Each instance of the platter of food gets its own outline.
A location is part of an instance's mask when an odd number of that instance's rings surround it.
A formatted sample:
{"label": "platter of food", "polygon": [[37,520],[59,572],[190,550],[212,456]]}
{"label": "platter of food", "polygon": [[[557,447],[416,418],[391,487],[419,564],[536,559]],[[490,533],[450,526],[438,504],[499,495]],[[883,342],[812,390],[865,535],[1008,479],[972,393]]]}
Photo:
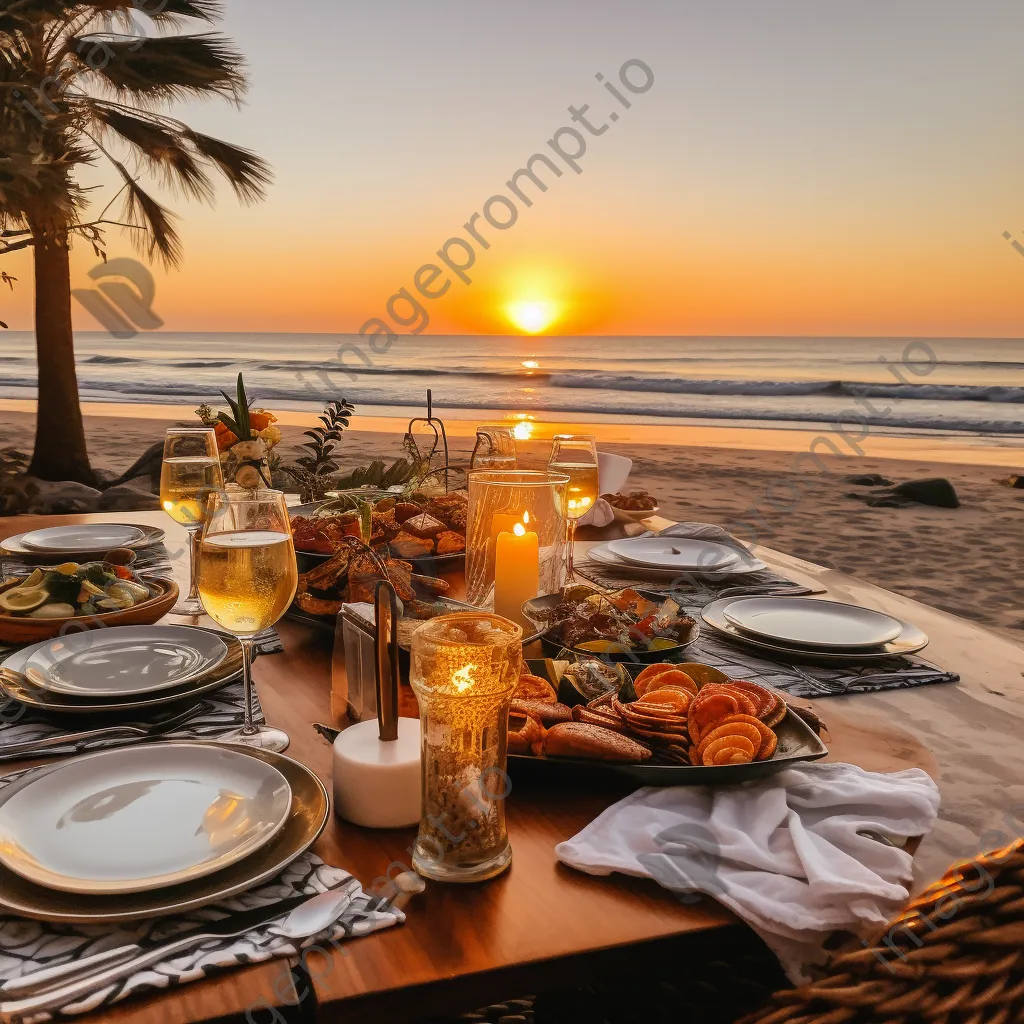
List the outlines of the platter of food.
{"label": "platter of food", "polygon": [[12,643],[30,643],[62,635],[70,628],[74,630],[105,626],[154,623],[173,607],[178,595],[178,587],[171,581],[158,578],[143,580],[125,566],[99,561],[83,563],[66,562],[51,568],[37,568],[24,578],[0,584],[0,640]]}
{"label": "platter of food", "polygon": [[548,654],[564,649],[583,657],[597,655],[613,661],[657,662],[678,654],[699,636],[699,626],[696,620],[683,612],[677,602],[657,592],[627,588],[617,591],[603,591],[588,585],[574,585],[563,589],[561,593],[541,596],[523,604],[523,614],[537,629],[536,636]]}
{"label": "platter of food", "polygon": [[736,783],[776,773],[798,762],[822,758],[829,752],[813,728],[789,706],[781,693],[749,681],[734,680],[714,668],[697,663],[648,665],[634,676],[623,665],[609,665],[591,659],[590,664],[528,660],[511,702],[508,745],[510,766],[539,771],[592,771],[596,766],[626,775],[646,785],[704,785]]}
{"label": "platter of food", "polygon": [[404,617],[423,619],[444,613],[433,608],[438,598],[448,593],[449,585],[445,580],[419,573],[411,562],[392,557],[379,555],[353,538],[335,554],[299,575],[295,598],[289,613],[290,617],[333,629],[338,615],[346,604],[372,603],[376,584],[386,576],[395,588]]}
{"label": "platter of food", "polygon": [[345,544],[344,537],[364,538],[368,534],[370,547],[379,554],[412,562],[427,572],[457,567],[465,558],[468,498],[458,492],[428,497],[417,493],[409,497],[390,495],[360,502],[358,507],[352,509],[352,498],[344,497],[314,505],[300,506],[292,510],[292,531],[300,571],[307,570],[337,554]]}

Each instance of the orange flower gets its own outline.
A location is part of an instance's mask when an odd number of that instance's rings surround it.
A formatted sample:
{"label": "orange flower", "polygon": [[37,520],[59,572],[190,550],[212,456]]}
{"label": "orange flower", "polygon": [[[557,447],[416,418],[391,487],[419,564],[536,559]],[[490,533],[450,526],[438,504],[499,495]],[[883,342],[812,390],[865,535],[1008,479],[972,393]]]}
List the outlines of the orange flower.
{"label": "orange flower", "polygon": [[238,442],[238,438],[223,422],[218,421],[215,426],[215,431],[219,450],[224,451],[228,450]]}
{"label": "orange flower", "polygon": [[250,410],[249,417],[250,426],[253,432],[258,432],[268,427],[271,423],[276,422],[276,416],[263,410]]}

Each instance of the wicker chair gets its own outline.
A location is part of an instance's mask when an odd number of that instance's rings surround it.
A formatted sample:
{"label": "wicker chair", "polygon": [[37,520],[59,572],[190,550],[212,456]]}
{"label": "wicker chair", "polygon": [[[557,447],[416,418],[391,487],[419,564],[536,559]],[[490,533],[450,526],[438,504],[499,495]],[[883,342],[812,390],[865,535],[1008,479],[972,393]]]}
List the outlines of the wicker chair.
{"label": "wicker chair", "polygon": [[1024,840],[952,867],[941,880],[931,886],[902,913],[872,945],[834,957],[827,978],[797,989],[778,992],[771,998],[772,1007],[744,1018],[741,1024],[1014,1024],[1024,1020]]}

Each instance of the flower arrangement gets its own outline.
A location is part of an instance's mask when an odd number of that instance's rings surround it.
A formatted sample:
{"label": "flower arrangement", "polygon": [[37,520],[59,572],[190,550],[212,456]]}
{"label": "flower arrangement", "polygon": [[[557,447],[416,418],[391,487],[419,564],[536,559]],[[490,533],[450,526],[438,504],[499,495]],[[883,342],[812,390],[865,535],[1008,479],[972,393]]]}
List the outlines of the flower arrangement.
{"label": "flower arrangement", "polygon": [[245,391],[242,373],[237,378],[235,400],[221,391],[230,408],[230,414],[222,411],[216,413],[207,403],[195,410],[202,423],[215,429],[225,482],[232,482],[246,489],[272,486],[272,468],[278,460],[272,451],[282,440],[282,432],[276,425],[276,416],[261,408],[253,409]]}

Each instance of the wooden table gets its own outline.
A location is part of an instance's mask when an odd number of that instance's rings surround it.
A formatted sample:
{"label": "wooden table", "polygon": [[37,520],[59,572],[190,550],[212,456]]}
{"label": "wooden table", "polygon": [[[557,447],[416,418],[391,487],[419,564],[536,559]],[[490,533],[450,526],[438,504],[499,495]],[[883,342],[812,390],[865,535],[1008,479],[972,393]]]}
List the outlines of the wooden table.
{"label": "wooden table", "polygon": [[[342,951],[313,952],[303,965],[309,973],[292,974],[287,963],[277,962],[232,972],[161,997],[137,1001],[90,1020],[158,1024],[223,1020],[406,1021],[433,1014],[454,1013],[517,993],[584,982],[634,960],[640,963],[727,944],[745,927],[710,899],[686,906],[654,883],[621,877],[599,880],[559,866],[552,851],[633,787],[604,777],[590,787],[554,790],[541,784],[518,783],[507,807],[514,862],[511,871],[489,883],[464,888],[431,884],[407,906],[407,923],[346,945]],[[938,826],[919,848],[915,863],[920,885],[937,877],[951,862],[1024,834],[1024,647],[1005,636],[838,573],[777,552],[760,551],[772,568],[823,584],[833,598],[852,601],[912,620],[932,636],[928,658],[963,675],[962,683],[806,702],[827,722],[831,756],[876,771],[922,766],[939,782],[943,797]],[[330,786],[330,747],[312,728],[312,722],[330,722],[330,636],[286,620],[279,625],[287,653],[260,659],[254,675],[268,720],[291,733],[290,755],[309,765]],[[371,831],[332,820],[314,850],[327,861],[350,869],[367,886],[408,866],[414,830]],[[160,513],[0,519],[0,537],[45,525],[109,520],[162,525],[185,578],[185,535]]]}

